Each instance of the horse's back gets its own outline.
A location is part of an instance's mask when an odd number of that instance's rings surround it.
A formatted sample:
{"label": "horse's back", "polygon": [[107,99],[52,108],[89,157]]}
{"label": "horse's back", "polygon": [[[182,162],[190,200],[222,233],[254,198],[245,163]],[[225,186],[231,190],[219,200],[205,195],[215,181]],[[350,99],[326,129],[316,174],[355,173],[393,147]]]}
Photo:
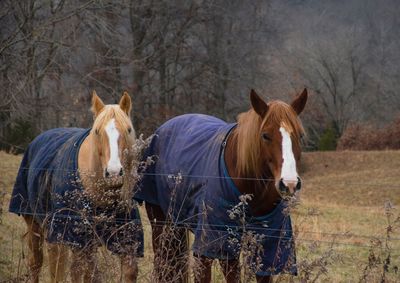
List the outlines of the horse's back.
{"label": "horse's back", "polygon": [[[155,154],[165,161],[169,160],[173,160],[174,167],[185,167],[189,165],[202,153],[202,159],[208,158],[203,153],[207,153],[204,149],[211,148],[216,142],[219,146],[225,136],[224,134],[219,134],[219,129],[226,127],[226,122],[212,116],[197,114],[186,114],[174,118],[168,121],[157,130],[155,140],[157,144],[157,148],[151,148],[154,150],[150,154]],[[164,165],[169,167],[169,162]],[[177,172],[169,172],[173,174]]]}
{"label": "horse's back", "polygon": [[[79,148],[77,142],[83,139],[88,134],[88,129],[72,128],[57,128],[46,131],[35,138],[29,145],[23,156],[13,190],[9,211],[18,214],[26,214],[30,215],[35,214],[36,220],[42,220],[45,216],[49,205],[48,200],[50,193],[50,187],[54,176],[54,172],[62,173],[60,156],[62,160],[67,155],[72,152],[72,156],[65,158],[73,159],[77,158],[77,153]],[[71,162],[76,162],[72,159]]]}
{"label": "horse's back", "polygon": [[136,199],[160,206],[166,214],[172,205],[179,204],[178,208],[172,210],[177,221],[196,214],[199,207],[199,201],[204,199],[205,188],[214,187],[213,181],[218,180],[220,173],[218,166],[221,150],[221,146],[231,128],[234,126],[214,117],[200,114],[186,114],[169,120],[157,129],[150,145],[145,152],[143,158],[154,157],[156,162],[148,167],[140,184],[140,190],[135,194]]}

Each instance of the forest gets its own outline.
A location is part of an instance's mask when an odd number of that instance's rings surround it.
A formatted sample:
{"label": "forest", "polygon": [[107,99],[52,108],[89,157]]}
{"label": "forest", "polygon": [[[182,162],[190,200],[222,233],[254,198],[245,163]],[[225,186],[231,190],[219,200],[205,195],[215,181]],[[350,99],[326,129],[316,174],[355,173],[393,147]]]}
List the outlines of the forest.
{"label": "forest", "polygon": [[[57,127],[89,127],[93,121],[89,106],[93,89],[108,103],[116,103],[124,90],[128,91],[133,101],[133,121],[136,131],[148,135],[167,119],[180,114],[192,112],[210,114],[228,121],[234,121],[237,114],[248,109],[250,89],[254,89],[267,100],[278,99],[289,101],[305,87],[310,91],[310,102],[301,118],[308,133],[305,150],[328,150],[352,148],[369,149],[400,148],[399,142],[392,140],[399,134],[400,84],[400,2],[393,0],[350,0],[346,1],[290,0],[241,1],[237,0],[171,0],[167,1],[145,0],[2,0],[0,6],[0,148],[15,153],[22,152],[33,137],[47,129]],[[367,140],[371,140],[367,148],[360,146]],[[384,135],[390,144],[381,141]]]}

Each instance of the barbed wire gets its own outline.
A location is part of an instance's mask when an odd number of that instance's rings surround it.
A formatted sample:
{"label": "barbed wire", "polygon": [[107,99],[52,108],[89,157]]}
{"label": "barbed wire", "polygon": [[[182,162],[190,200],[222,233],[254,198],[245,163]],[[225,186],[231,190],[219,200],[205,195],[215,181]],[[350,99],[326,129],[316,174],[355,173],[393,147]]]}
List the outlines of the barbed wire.
{"label": "barbed wire", "polygon": [[[366,244],[362,243],[353,243],[341,241],[337,241],[335,238],[330,241],[328,240],[313,239],[309,238],[290,237],[280,236],[269,235],[261,234],[266,238],[285,240],[291,241],[292,239],[296,242],[319,243],[334,245],[341,246],[349,246],[359,248],[365,248],[370,249],[371,245]],[[212,229],[208,229],[202,228],[202,231],[207,232],[223,232],[227,234],[220,237],[229,237],[229,235],[234,236],[236,232],[231,232],[220,230]],[[381,237],[369,237],[370,241],[375,240],[384,241],[388,239]],[[179,229],[185,228],[191,230],[186,226],[182,226],[172,225],[176,228],[181,228]],[[390,237],[388,241],[399,241],[400,238],[394,238]],[[164,225],[157,224],[152,226],[160,227],[164,227]],[[151,225],[148,223],[142,223],[142,225]]]}
{"label": "barbed wire", "polygon": [[[99,216],[93,215],[87,216],[63,214],[56,211],[54,212],[55,216],[50,213],[28,212],[20,211],[21,216],[22,215],[40,216],[44,218],[55,218],[71,220],[86,220],[93,221],[93,225],[100,223],[121,223],[125,224],[129,223],[133,223],[158,227],[163,227],[167,225],[177,228],[181,228],[197,230],[200,226],[200,230],[208,232],[224,232],[228,233],[228,230],[236,231],[245,230],[255,231],[259,233],[268,232],[272,232],[289,233],[293,232],[293,229],[283,229],[264,227],[258,227],[250,226],[262,223],[261,221],[247,222],[243,225],[221,224],[204,224],[196,222],[179,221],[175,222],[171,220],[159,220],[153,221],[149,219],[149,223],[144,222],[140,219],[124,218],[109,216],[104,217],[101,213]],[[313,234],[329,236],[335,238],[342,237],[372,240],[386,240],[386,238],[384,237],[356,234],[348,232],[338,233],[304,230],[299,230],[296,234]],[[292,237],[286,237],[270,235],[266,235],[267,238],[278,238],[290,240]],[[325,240],[307,239],[302,239],[312,241],[325,242]],[[390,241],[400,241],[400,238],[395,238],[391,237]],[[69,209],[64,210],[65,211],[80,213],[75,210]],[[96,219],[97,217],[101,220]]]}
{"label": "barbed wire", "polygon": [[[150,223],[155,226],[163,226],[167,224],[179,228],[184,228],[202,226],[208,226],[214,228],[240,228],[240,226],[234,225],[212,224],[203,225],[196,222],[188,222],[182,221],[182,223],[176,223],[169,221],[164,221],[158,220],[155,222]],[[335,237],[339,237],[360,238],[374,240],[372,239],[384,240],[384,238],[366,235],[356,234],[350,232],[338,233],[326,232],[306,230],[302,230],[298,233],[309,234],[314,234],[330,236]],[[275,229],[266,227],[252,227],[252,231],[253,230],[264,232],[269,231],[274,231],[289,232],[290,230],[279,229]],[[112,218],[114,219],[109,221],[117,222],[126,223],[127,219],[125,218]],[[205,227],[201,227],[202,230],[209,231],[221,231],[221,229],[213,229]],[[29,215],[38,216],[49,216],[45,213],[32,213]],[[171,177],[176,175],[170,174],[150,174],[153,175],[159,175]],[[75,216],[68,215],[62,216],[57,214],[57,217],[66,217],[70,218]],[[400,238],[391,238],[391,240],[400,241]],[[30,214],[25,212],[19,211],[23,214]],[[208,177],[206,176],[195,176],[198,177]],[[208,176],[211,177],[221,177],[215,176]],[[255,223],[247,223],[251,225]],[[255,221],[256,224],[260,222]],[[83,217],[79,217],[80,219]]]}
{"label": "barbed wire", "polygon": [[[162,227],[166,225],[172,225],[173,227],[190,229],[190,227],[200,227],[201,230],[213,232],[224,232],[226,231],[215,228],[238,229],[242,226],[236,225],[200,224],[196,222],[190,222],[176,223],[169,221],[158,221],[150,223],[141,222],[137,220],[144,225],[150,224],[154,226]],[[306,230],[302,230],[297,232],[300,234],[313,234],[329,236],[334,238],[341,237],[374,240],[386,240],[387,238],[356,234],[348,232],[340,233],[336,233],[316,231]],[[243,180],[266,181],[275,181],[275,179],[265,178],[248,178],[242,177],[198,175],[184,174],[178,173],[181,177],[186,178],[211,179],[234,179]],[[57,168],[24,167],[8,166],[1,166],[0,170],[9,169],[10,171],[23,170],[63,171],[73,174],[78,173],[75,171]],[[400,184],[375,183],[367,182],[369,183],[347,182],[340,182],[342,183],[335,182],[335,187],[339,184],[350,185],[361,185],[369,187],[374,186],[390,186],[390,188],[400,188]],[[252,227],[251,230],[255,230],[259,232],[290,232],[289,230],[268,228],[269,227]],[[169,173],[148,173],[144,172],[139,174],[145,176],[162,176],[170,178],[176,177],[177,173],[173,174]],[[335,242],[333,244],[351,246],[363,248],[371,248],[371,246],[359,243]],[[295,237],[296,241],[326,243],[332,244],[332,241]],[[112,222],[119,222],[128,223],[126,218],[113,218]],[[35,216],[49,216],[49,214],[31,213]],[[392,238],[391,236],[390,241],[400,241],[400,238]],[[329,185],[322,181],[318,182],[313,181],[312,183],[323,183],[324,186]],[[275,236],[269,235],[267,237],[283,238],[280,236]],[[22,149],[24,148],[13,145],[14,147]],[[95,171],[85,171],[86,174]],[[27,213],[21,211],[21,214],[29,214]],[[69,215],[65,215],[65,217],[74,217]],[[289,236],[285,239],[291,239]],[[251,225],[254,223],[247,223]],[[305,184],[304,180],[301,181]],[[59,218],[61,215],[57,215]]]}
{"label": "barbed wire", "polygon": [[[167,177],[173,179],[179,176],[183,178],[206,179],[230,179],[237,180],[258,181],[262,182],[271,181],[277,181],[272,178],[241,177],[229,176],[205,175],[192,174],[172,173],[156,173],[142,172],[138,175],[147,176],[158,176]],[[47,171],[51,172],[58,171],[64,172],[67,174],[88,174],[88,175],[96,173],[103,172],[104,171],[91,171],[87,170],[83,171],[75,171],[66,169],[51,167],[28,167],[6,166],[0,165],[0,170],[8,169],[9,171],[24,170]],[[335,183],[331,186],[336,186],[340,184],[345,185],[358,185],[367,187],[384,186],[388,186],[389,188],[400,189],[400,184],[386,183],[359,182],[335,181]],[[325,187],[331,185],[331,184],[324,181],[314,181],[308,182],[302,178],[301,180],[302,184],[323,184]],[[398,177],[397,175],[395,176],[385,175],[385,178],[392,177]]]}

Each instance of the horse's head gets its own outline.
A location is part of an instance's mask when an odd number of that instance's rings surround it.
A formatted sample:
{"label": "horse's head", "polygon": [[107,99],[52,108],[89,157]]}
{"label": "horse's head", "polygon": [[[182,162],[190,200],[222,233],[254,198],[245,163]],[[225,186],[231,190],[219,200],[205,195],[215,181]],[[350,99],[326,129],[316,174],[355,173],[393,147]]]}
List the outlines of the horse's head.
{"label": "horse's head", "polygon": [[306,89],[296,97],[290,105],[280,101],[274,101],[267,103],[251,89],[250,97],[252,106],[250,111],[239,116],[239,128],[246,132],[247,141],[238,141],[242,143],[238,160],[238,166],[239,172],[259,178],[268,179],[274,178],[275,186],[279,194],[283,197],[293,196],[295,192],[301,188],[301,180],[298,174],[297,167],[301,154],[301,137],[304,131],[298,116],[303,110],[307,100],[307,91]]}
{"label": "horse's head", "polygon": [[105,105],[95,92],[93,92],[92,99],[92,109],[95,119],[91,132],[92,140],[93,152],[101,166],[103,176],[106,180],[113,178],[122,180],[123,175],[130,169],[124,168],[130,164],[130,158],[131,148],[135,139],[135,132],[132,125],[130,117],[130,112],[132,107],[129,95],[125,92],[120,100],[119,104],[111,105]]}

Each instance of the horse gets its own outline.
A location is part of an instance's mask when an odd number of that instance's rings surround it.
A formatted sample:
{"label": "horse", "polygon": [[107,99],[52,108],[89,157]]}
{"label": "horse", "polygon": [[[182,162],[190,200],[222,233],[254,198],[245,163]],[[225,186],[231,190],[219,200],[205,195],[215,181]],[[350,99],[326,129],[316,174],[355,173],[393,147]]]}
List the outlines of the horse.
{"label": "horse", "polygon": [[70,274],[72,282],[98,282],[102,279],[97,266],[95,254],[98,246],[103,244],[112,252],[120,256],[123,275],[126,282],[136,282],[138,268],[137,257],[143,256],[143,233],[138,212],[132,197],[134,179],[131,171],[136,171],[133,165],[140,160],[134,148],[136,136],[130,117],[132,106],[131,99],[127,92],[123,94],[118,104],[105,105],[93,90],[92,99],[93,125],[91,129],[71,128],[59,128],[49,130],[39,135],[29,144],[21,163],[13,190],[9,211],[23,216],[28,230],[26,236],[30,254],[28,262],[30,282],[39,282],[40,271],[43,263],[43,248],[45,238],[48,245],[49,262],[51,282],[62,282],[66,274],[66,263],[70,249],[72,256]]}
{"label": "horse", "polygon": [[[154,163],[145,170],[143,178],[138,184],[139,190],[135,196],[138,201],[145,202],[145,206],[152,228],[152,240],[154,252],[154,276],[160,282],[186,282],[188,277],[188,230],[195,234],[192,249],[195,261],[199,263],[195,276],[195,282],[211,282],[211,265],[214,259],[218,259],[227,282],[240,282],[240,251],[247,251],[255,246],[259,246],[247,260],[258,282],[272,282],[273,276],[282,272],[296,274],[294,243],[289,208],[290,201],[301,188],[301,181],[297,169],[301,155],[301,140],[304,130],[298,115],[303,111],[308,97],[306,88],[297,95],[290,105],[278,100],[267,103],[252,89],[250,93],[251,109],[239,115],[237,123],[230,124],[212,116],[197,114],[185,114],[171,119],[157,129],[149,147],[144,151],[143,159],[153,157]],[[243,243],[244,234],[253,236],[255,245]]]}

